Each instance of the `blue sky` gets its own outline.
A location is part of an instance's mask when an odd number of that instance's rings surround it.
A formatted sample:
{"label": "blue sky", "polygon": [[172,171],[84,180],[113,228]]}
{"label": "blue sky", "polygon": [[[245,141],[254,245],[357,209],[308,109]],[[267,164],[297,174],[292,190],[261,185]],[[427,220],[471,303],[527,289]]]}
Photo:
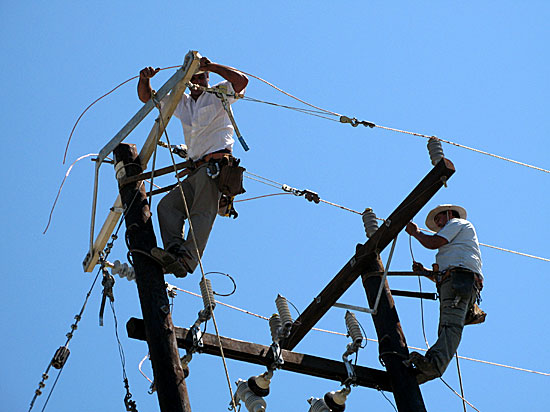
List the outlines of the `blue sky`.
{"label": "blue sky", "polygon": [[[42,374],[81,307],[95,274],[83,273],[81,263],[88,249],[94,165],[88,158],[76,164],[65,185],[48,232],[43,235],[53,201],[68,166],[81,155],[98,152],[141,107],[132,81],[95,105],[82,119],[73,136],[65,166],[61,163],[69,134],[80,113],[93,101],[146,66],[165,67],[181,64],[188,50],[254,74],[317,106],[376,124],[429,135],[549,169],[548,129],[549,4],[543,1],[429,2],[230,2],[189,3],[179,2],[78,2],[52,1],[30,5],[3,2],[0,48],[3,58],[4,103],[1,113],[5,145],[0,155],[7,179],[2,211],[5,221],[1,240],[5,283],[1,291],[4,367],[0,383],[0,395],[5,410],[27,410]],[[371,206],[379,217],[387,217],[431,168],[424,138],[384,130],[349,126],[262,104],[241,101],[234,106],[236,120],[251,149],[245,153],[237,143],[234,150],[248,171],[297,188],[315,190],[322,198],[358,211]],[[219,300],[267,317],[274,313],[277,293],[285,296],[302,311],[354,253],[355,245],[366,240],[360,216],[323,204],[315,205],[289,195],[238,203],[238,220],[217,219],[204,256],[205,270],[229,273],[237,283],[236,294]],[[455,163],[456,173],[414,220],[423,226],[426,213],[438,203],[456,203],[466,207],[481,242],[550,259],[547,243],[548,174],[445,144],[444,154]],[[549,263],[483,247],[485,282],[483,307],[489,313],[486,324],[466,328],[458,354],[468,357],[550,373],[546,344],[549,338],[545,321]],[[97,325],[102,289],[97,285],[70,345],[71,355],[48,404],[47,411],[123,411],[124,390],[112,314],[107,309],[103,328]],[[461,366],[466,398],[482,411],[546,410],[547,376],[463,360]],[[138,371],[138,363],[147,354],[146,343],[126,338],[125,321],[141,315],[135,284],[116,278],[115,305],[131,391],[140,411],[159,410],[156,395],[147,394],[149,384]],[[221,359],[202,354],[193,358],[188,385],[193,411],[227,410],[229,393]],[[279,371],[274,376],[267,410],[308,411],[307,398],[340,388],[335,382]],[[267,322],[218,305],[216,316],[221,335],[270,345]],[[346,337],[312,331],[295,349],[300,352],[339,360],[348,342]],[[396,297],[396,306],[410,346],[424,347],[419,300]],[[462,411],[462,402],[438,380],[421,386],[427,410]],[[392,406],[374,389],[353,388],[346,410],[393,410]],[[101,225],[118,192],[112,168],[107,164],[101,169],[97,225]],[[182,292],[174,299],[174,323],[185,328],[193,323],[202,301]],[[253,78],[246,91],[249,97],[290,105],[300,104]],[[407,234],[399,234],[391,270],[407,270],[412,266]],[[231,382],[264,372],[263,367],[227,361]],[[345,333],[344,310],[332,308],[317,327]],[[434,302],[423,303],[428,342],[436,340],[438,305]],[[359,354],[359,364],[381,369],[376,342],[370,342]],[[156,117],[152,113],[126,140],[141,146]],[[340,301],[365,307],[365,294],[358,281]],[[180,280],[168,275],[167,283],[198,293],[199,273]],[[278,191],[247,178],[244,199]],[[433,254],[413,241],[414,258],[429,266]],[[390,279],[391,288],[418,290],[417,279]],[[125,261],[127,251],[121,236],[109,259]],[[369,315],[357,314],[369,338],[377,338]],[[211,277],[215,290],[224,293],[232,287],[224,277]],[[452,364],[443,377],[458,390],[456,366]],[[182,140],[180,124],[173,122],[167,130],[172,141]],[[153,80],[158,89],[174,71],[166,69]],[[171,184],[174,178],[170,175],[157,179],[156,184]],[[33,410],[42,410],[46,395],[39,397]],[[160,154],[158,165],[170,165],[167,154]],[[44,392],[51,389],[55,375],[51,373]],[[422,290],[434,291],[433,285],[425,281]],[[153,375],[146,361],[143,372]]]}

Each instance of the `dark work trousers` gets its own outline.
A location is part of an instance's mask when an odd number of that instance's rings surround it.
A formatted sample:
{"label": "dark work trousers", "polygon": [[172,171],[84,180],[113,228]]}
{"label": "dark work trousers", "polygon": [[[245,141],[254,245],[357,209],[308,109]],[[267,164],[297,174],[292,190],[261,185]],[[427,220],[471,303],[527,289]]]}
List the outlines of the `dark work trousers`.
{"label": "dark work trousers", "polygon": [[[440,298],[440,313],[438,333],[438,338],[434,345],[427,351],[426,358],[434,365],[440,376],[443,374],[456,352],[460,342],[465,322],[466,316],[469,306],[474,304],[476,297],[476,292],[473,284],[470,292],[462,293],[459,300],[457,301],[459,295],[452,285],[451,277],[447,277],[438,287]],[[455,274],[460,276],[460,273]]]}
{"label": "dark work trousers", "polygon": [[189,230],[185,239],[185,221],[188,217],[186,211],[180,188],[178,185],[162,198],[157,207],[158,218],[164,249],[172,249],[175,245],[180,251],[184,251],[192,257],[192,261],[186,260],[192,273],[198,264],[198,260],[205,248],[217,214],[219,201],[221,195],[214,180],[207,175],[207,164],[203,164],[189,175],[182,183],[188,210],[196,241],[196,246],[192,235]]}

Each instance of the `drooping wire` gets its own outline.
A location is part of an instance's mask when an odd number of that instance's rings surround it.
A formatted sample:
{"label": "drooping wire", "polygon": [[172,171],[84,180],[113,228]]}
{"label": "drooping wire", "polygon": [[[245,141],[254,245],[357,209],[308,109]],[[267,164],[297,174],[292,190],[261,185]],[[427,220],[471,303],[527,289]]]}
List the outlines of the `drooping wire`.
{"label": "drooping wire", "polygon": [[480,412],[480,410],[478,409],[471,403],[457,392],[441,377],[439,379],[456,395],[469,405],[469,406],[475,410],[475,411]]}
{"label": "drooping wire", "polygon": [[466,403],[464,397],[464,392],[462,378],[461,372],[459,359],[458,356],[458,352],[456,352],[455,355],[457,366],[458,375],[460,388],[462,399],[463,406],[464,412],[466,412]]}
{"label": "drooping wire", "polygon": [[239,69],[233,68],[233,69],[242,73],[246,75],[254,78],[265,83],[266,84],[282,93],[289,97],[298,101],[308,106],[316,109],[327,114],[340,117],[341,115],[337,113],[322,108],[309,103],[283,90],[271,83],[259,77],[249,73],[243,71]]}
{"label": "drooping wire", "polygon": [[387,400],[396,412],[398,412],[397,409],[394,404],[387,396],[383,390],[379,390],[379,391],[383,397]]}
{"label": "drooping wire", "polygon": [[65,174],[59,189],[56,196],[50,212],[47,224],[43,232],[44,235],[47,231],[50,225],[52,218],[53,213],[55,208],[61,192],[66,180],[68,177],[72,169],[77,162],[85,158],[92,156],[98,156],[98,154],[94,153],[89,153],[78,158],[72,163]]}
{"label": "drooping wire", "polygon": [[280,104],[261,100],[245,96],[245,97],[241,98],[245,101],[249,101],[252,102],[261,103],[291,110],[301,113],[317,117],[336,122],[340,123],[340,121],[336,119],[328,117],[322,114],[327,114],[326,112],[301,108],[290,106]]}
{"label": "drooping wire", "polygon": [[[80,114],[74,125],[72,129],[66,145],[63,160],[63,165],[65,162],[68,148],[75,130],[79,122],[86,112],[94,105],[98,102],[105,97],[109,95],[122,86],[127,83],[139,77],[139,76],[134,76],[128,79],[121,83],[111,90],[95,100]],[[159,71],[177,68],[181,67],[181,65],[176,66],[172,66],[159,69]]]}
{"label": "drooping wire", "polygon": [[235,281],[233,277],[226,273],[222,272],[214,271],[209,272],[205,273],[205,277],[211,274],[217,274],[222,275],[228,277],[231,281],[233,285],[233,290],[230,292],[226,294],[222,294],[215,291],[212,292],[213,294],[218,296],[227,297],[232,295],[236,292],[237,286]]}
{"label": "drooping wire", "polygon": [[258,196],[250,198],[235,200],[233,201],[234,203],[255,200],[259,199],[264,198],[275,196],[286,195],[293,195],[290,193],[285,192],[283,193],[275,193],[263,195]]}
{"label": "drooping wire", "polygon": [[134,400],[131,401],[132,395],[129,389],[129,384],[126,371],[126,360],[125,356],[124,349],[120,340],[118,332],[118,322],[114,305],[113,301],[109,300],[111,308],[113,314],[115,335],[117,343],[122,368],[123,382],[126,390],[126,394],[124,400],[127,410],[137,412],[136,404]]}
{"label": "drooping wire", "polygon": [[[440,141],[457,147],[473,151],[485,155],[526,167],[541,171],[550,174],[550,170],[542,168],[508,158],[477,149],[430,135],[412,132],[371,123],[372,127],[374,127],[390,131],[417,136],[429,139],[431,138],[435,138]],[[280,92],[306,105],[330,115],[341,117],[343,115],[313,105],[290,94],[265,80],[259,77],[238,69],[234,69],[240,72],[261,81],[274,88]]]}
{"label": "drooping wire", "polygon": [[[422,286],[421,277],[422,276],[418,275],[418,280],[420,296],[421,321],[423,336],[425,343],[427,348],[429,348],[429,344],[426,335],[425,328],[424,311],[422,293]],[[412,261],[415,262],[412,245],[412,237],[413,236],[409,235],[409,247],[411,255]]]}

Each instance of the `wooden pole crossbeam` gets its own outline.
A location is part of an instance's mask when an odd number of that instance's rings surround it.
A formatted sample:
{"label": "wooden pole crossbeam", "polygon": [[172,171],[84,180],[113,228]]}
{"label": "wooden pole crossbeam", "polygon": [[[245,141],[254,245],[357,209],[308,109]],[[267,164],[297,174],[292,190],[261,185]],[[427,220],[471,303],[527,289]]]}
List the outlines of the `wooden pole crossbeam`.
{"label": "wooden pole crossbeam", "polygon": [[[189,51],[185,57],[183,66],[165,83],[157,93],[156,98],[160,100],[171,91],[162,112],[162,121],[156,121],[139,154],[142,169],[146,169],[147,164],[153,153],[158,141],[170,119],[185,90],[187,84],[200,65],[200,55],[195,51]],[[118,196],[93,244],[83,260],[83,268],[85,272],[92,272],[99,259],[99,253],[104,249],[122,214],[122,204],[120,196]],[[129,134],[145,117],[154,107],[154,103],[150,99],[101,151],[96,164],[96,178],[102,161],[121,142],[126,138]],[[92,221],[91,237],[93,238],[93,230],[94,222]],[[97,193],[94,193],[94,209]],[[95,209],[91,214],[95,217]],[[96,184],[94,192],[98,189]]]}
{"label": "wooden pole crossbeam", "polygon": [[[281,369],[289,371],[341,382],[345,381],[348,377],[344,362],[283,350],[282,354],[284,361]],[[225,337],[221,337],[225,357],[231,359],[267,366],[273,362],[271,347]],[[355,383],[360,386],[378,389],[391,392],[392,388],[387,372],[361,366],[354,366],[357,379]],[[132,318],[126,324],[128,336],[135,339],[144,340],[145,336],[144,322],[140,319]],[[200,352],[212,355],[221,356],[217,338],[214,334],[204,333],[203,338],[203,347]],[[192,339],[187,328],[174,327],[178,348],[187,349],[192,347]]]}
{"label": "wooden pole crossbeam", "polygon": [[292,350],[304,337],[365,270],[366,264],[373,254],[380,253],[398,234],[405,226],[421,209],[455,172],[454,166],[450,160],[443,158],[424,178],[413,190],[366,243],[357,245],[355,254],[303,312],[294,323],[289,337],[280,344],[285,349]]}
{"label": "wooden pole crossbeam", "polygon": [[123,185],[140,181],[145,180],[151,178],[154,174],[154,177],[158,177],[169,173],[174,171],[178,171],[192,166],[194,162],[190,161],[185,161],[187,162],[182,162],[175,165],[168,166],[154,171],[142,173],[136,176],[128,177],[121,181]]}

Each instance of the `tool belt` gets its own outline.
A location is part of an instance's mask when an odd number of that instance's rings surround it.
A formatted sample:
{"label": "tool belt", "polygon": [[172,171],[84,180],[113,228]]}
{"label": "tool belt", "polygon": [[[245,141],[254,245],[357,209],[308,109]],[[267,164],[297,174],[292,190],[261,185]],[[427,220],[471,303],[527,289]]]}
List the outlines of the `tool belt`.
{"label": "tool belt", "polygon": [[[471,285],[475,286],[477,290],[481,291],[483,288],[483,278],[479,274],[472,271],[468,269],[459,267],[453,267],[441,272],[434,273],[435,282],[438,287],[447,279],[451,276],[451,280],[453,283],[453,288],[460,290],[460,291],[465,290],[469,292]],[[457,275],[453,276],[453,272],[455,274],[461,273],[461,275]]]}
{"label": "tool belt", "polygon": [[243,185],[243,174],[246,169],[240,165],[240,160],[231,155],[229,150],[224,149],[219,151],[208,154],[193,164],[195,169],[207,163],[207,175],[214,180],[219,190],[222,194],[232,198],[245,192]]}

